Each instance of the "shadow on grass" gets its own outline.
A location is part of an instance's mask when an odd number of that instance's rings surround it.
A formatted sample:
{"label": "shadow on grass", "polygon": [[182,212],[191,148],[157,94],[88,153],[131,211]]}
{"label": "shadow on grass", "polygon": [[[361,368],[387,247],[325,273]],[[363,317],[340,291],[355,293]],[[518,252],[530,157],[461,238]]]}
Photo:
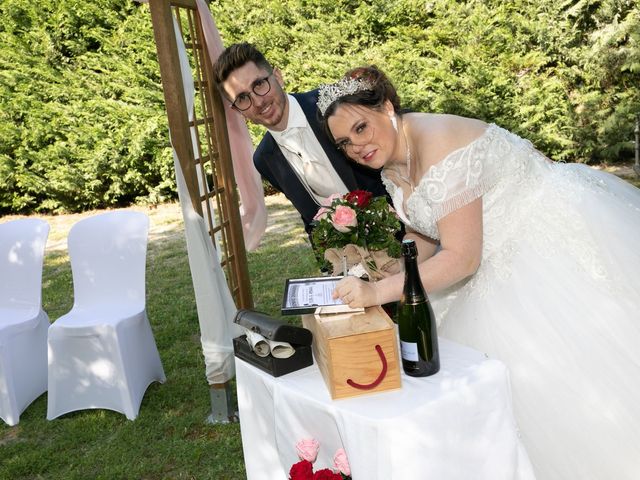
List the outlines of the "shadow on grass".
{"label": "shadow on grass", "polygon": [[[0,478],[5,479],[195,479],[208,478],[237,480],[246,479],[239,424],[210,426],[205,421],[210,412],[209,393],[199,335],[199,328],[181,218],[177,217],[176,225],[150,235],[147,260],[147,310],[167,378],[166,384],[152,383],[146,392],[136,421],[130,421],[122,414],[106,410],[84,410],[70,413],[52,421],[46,421],[47,394],[42,395],[23,412],[18,426],[10,427],[0,421]],[[72,309],[73,291],[71,270],[66,250],[55,249],[46,253],[43,277],[43,306],[53,321]]]}

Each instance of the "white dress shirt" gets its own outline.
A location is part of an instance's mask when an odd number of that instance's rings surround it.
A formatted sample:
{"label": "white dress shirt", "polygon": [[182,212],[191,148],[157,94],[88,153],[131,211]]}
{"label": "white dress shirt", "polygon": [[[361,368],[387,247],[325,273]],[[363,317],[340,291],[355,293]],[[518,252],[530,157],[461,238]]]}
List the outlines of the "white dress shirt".
{"label": "white dress shirt", "polygon": [[279,132],[269,130],[285,157],[292,167],[305,187],[316,201],[320,204],[332,194],[337,193],[343,195],[348,193],[348,189],[333,167],[311,128],[303,111],[296,99],[288,94],[289,110],[287,128]]}

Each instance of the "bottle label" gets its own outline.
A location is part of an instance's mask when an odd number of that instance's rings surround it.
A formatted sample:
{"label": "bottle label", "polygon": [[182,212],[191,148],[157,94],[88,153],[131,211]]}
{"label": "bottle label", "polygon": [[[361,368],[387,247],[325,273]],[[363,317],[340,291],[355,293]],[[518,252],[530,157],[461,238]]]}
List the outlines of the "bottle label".
{"label": "bottle label", "polygon": [[417,343],[413,343],[401,341],[401,354],[402,358],[408,361],[412,361],[416,362],[419,361],[418,348]]}

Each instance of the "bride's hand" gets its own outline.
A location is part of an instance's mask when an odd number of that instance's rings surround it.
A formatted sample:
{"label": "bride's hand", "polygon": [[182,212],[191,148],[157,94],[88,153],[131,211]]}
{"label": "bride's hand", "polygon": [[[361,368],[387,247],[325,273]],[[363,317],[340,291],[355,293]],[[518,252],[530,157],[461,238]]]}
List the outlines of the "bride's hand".
{"label": "bride's hand", "polygon": [[366,282],[354,276],[347,276],[338,282],[332,296],[335,299],[341,298],[342,302],[353,308],[365,307],[378,305],[375,282]]}

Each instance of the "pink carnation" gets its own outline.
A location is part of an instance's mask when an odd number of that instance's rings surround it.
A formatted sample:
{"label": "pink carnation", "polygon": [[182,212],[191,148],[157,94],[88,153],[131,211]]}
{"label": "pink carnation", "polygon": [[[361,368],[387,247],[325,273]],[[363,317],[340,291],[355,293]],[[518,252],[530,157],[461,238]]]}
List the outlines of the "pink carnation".
{"label": "pink carnation", "polygon": [[328,208],[324,207],[320,207],[320,208],[316,214],[313,218],[313,220],[318,221],[326,217],[329,211],[330,211]]}
{"label": "pink carnation", "polygon": [[351,475],[350,467],[345,450],[341,448],[341,449],[337,450],[333,458],[334,466],[337,469],[343,474],[347,476]]}
{"label": "pink carnation", "polygon": [[319,448],[319,444],[317,440],[313,439],[301,439],[296,445],[296,450],[298,457],[302,460],[306,460],[312,463],[316,460]]}
{"label": "pink carnation", "polygon": [[339,231],[343,233],[349,232],[350,228],[357,226],[357,221],[356,212],[352,208],[345,206],[341,205],[336,207],[335,211],[332,216],[332,225]]}
{"label": "pink carnation", "polygon": [[343,196],[337,193],[333,193],[335,194],[332,194],[321,202],[322,206],[328,207],[331,206],[334,200],[343,198],[341,197]]}

